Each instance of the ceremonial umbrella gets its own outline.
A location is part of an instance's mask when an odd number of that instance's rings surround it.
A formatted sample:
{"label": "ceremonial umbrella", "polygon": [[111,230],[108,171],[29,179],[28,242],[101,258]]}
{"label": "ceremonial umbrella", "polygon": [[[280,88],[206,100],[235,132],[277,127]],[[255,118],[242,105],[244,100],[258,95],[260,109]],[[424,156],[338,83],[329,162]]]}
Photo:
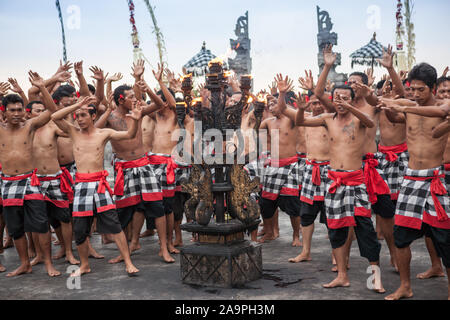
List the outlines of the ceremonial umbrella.
{"label": "ceremonial umbrella", "polygon": [[212,54],[210,50],[206,49],[206,45],[203,41],[203,45],[199,53],[198,53],[186,63],[183,67],[186,71],[186,73],[192,73],[194,77],[205,75],[208,71],[208,63],[216,57],[214,54]]}
{"label": "ceremonial umbrella", "polygon": [[378,66],[379,64],[375,59],[381,59],[383,54],[383,49],[387,52],[387,48],[380,43],[376,41],[376,33],[374,33],[373,37],[367,45],[359,49],[351,54],[352,62],[351,67],[353,68],[354,64],[371,66],[373,71],[374,65]]}

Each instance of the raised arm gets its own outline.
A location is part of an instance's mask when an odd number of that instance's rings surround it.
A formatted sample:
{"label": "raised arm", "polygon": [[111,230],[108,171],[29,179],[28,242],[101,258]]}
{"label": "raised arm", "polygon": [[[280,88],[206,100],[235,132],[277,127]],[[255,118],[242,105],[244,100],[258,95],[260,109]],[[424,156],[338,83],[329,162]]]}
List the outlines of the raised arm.
{"label": "raised arm", "polygon": [[114,94],[112,91],[108,96],[108,98],[106,104],[107,108],[105,112],[98,118],[94,125],[97,128],[105,128],[107,125],[109,116],[110,116],[112,112],[116,109],[116,105],[114,101]]}
{"label": "raised arm", "polygon": [[96,98],[92,96],[87,96],[79,99],[74,105],[70,106],[64,108],[59,110],[52,114],[51,118],[60,129],[66,133],[70,134],[71,130],[76,129],[72,124],[65,120],[66,117],[74,112],[83,106],[87,106],[93,103]]}
{"label": "raised arm", "polygon": [[332,52],[332,44],[325,47],[323,54],[325,64],[324,68],[318,79],[317,85],[314,91],[315,96],[319,99],[324,106],[328,112],[335,112],[335,108],[333,104],[329,99],[328,95],[325,93],[325,89],[328,75],[330,71],[336,60],[336,54]]}
{"label": "raised arm", "polygon": [[402,81],[400,77],[394,68],[393,59],[395,53],[393,52],[393,48],[390,44],[387,51],[383,50],[383,54],[382,58],[377,60],[382,66],[386,68],[388,72],[392,82],[396,95],[403,97],[405,96],[404,87]]}
{"label": "raised arm", "polygon": [[[389,108],[395,112],[404,113],[410,113],[426,117],[445,118],[450,110],[450,106],[446,104],[439,106],[419,106],[414,102],[408,100],[410,105],[407,106],[399,104],[399,101],[401,104],[404,99],[395,100],[382,98],[381,97],[381,101],[385,104],[385,108]],[[416,104],[412,106],[411,104]]]}
{"label": "raised arm", "polygon": [[335,99],[335,103],[343,108],[347,109],[350,112],[356,117],[360,120],[361,125],[366,127],[368,128],[372,128],[376,125],[375,124],[371,117],[365,113],[356,108],[349,103],[345,101],[339,96],[339,97]]}
{"label": "raised arm", "polygon": [[276,109],[281,113],[288,117],[291,120],[294,125],[295,121],[295,118],[296,114],[295,110],[292,109],[287,107],[286,104],[285,100],[287,92],[291,91],[293,88],[293,81],[286,76],[284,79],[281,74],[277,74],[275,78],[275,79],[279,93],[278,101],[277,104]]}
{"label": "raised arm", "polygon": [[97,108],[104,99],[104,75],[103,70],[97,67],[98,66],[94,66],[90,68],[90,71],[95,75],[91,76],[96,82],[97,83],[95,95],[97,99],[97,101],[95,104]]}
{"label": "raised arm", "polygon": [[77,62],[74,64],[74,68],[79,84],[79,88],[80,96],[82,97],[89,96],[91,95],[89,90],[88,85],[85,78],[83,74],[83,61],[79,61],[81,62]]}
{"label": "raised arm", "polygon": [[23,101],[25,106],[28,105],[29,102],[28,97],[27,97],[22,89],[15,78],[9,78],[8,81],[11,85],[11,90],[16,93],[19,94]]}
{"label": "raised arm", "polygon": [[43,126],[49,122],[51,118],[51,114],[55,112],[57,108],[45,85],[45,81],[40,77],[38,73],[30,71],[29,74],[29,80],[31,84],[39,89],[42,95],[43,103],[47,109],[38,116],[29,120],[32,129],[35,130]]}
{"label": "raised arm", "polygon": [[140,59],[135,62],[137,63],[133,63],[132,69],[132,73],[131,74],[135,80],[135,85],[134,83],[133,89],[138,100],[142,100],[142,93],[143,93],[137,84],[137,83],[143,79],[143,75],[145,70],[144,64],[145,64],[144,60]]}
{"label": "raised arm", "polygon": [[162,80],[162,76],[164,71],[164,66],[161,66],[158,62],[158,70],[156,73],[153,69],[153,73],[160,86],[166,100],[171,108],[175,109],[176,105],[176,101],[172,94],[170,92],[167,87]]}
{"label": "raised arm", "polygon": [[142,80],[137,83],[137,85],[141,91],[147,93],[150,97],[152,103],[149,105],[144,106],[142,112],[143,116],[148,115],[163,108],[167,106],[167,103],[163,103],[165,102],[157,95],[154,92],[148,85],[145,81],[146,80]]}
{"label": "raised arm", "polygon": [[314,127],[325,126],[326,128],[326,123],[324,115],[320,115],[316,117],[305,117],[305,115],[304,114],[309,105],[309,102],[307,103],[305,98],[299,93],[299,94],[297,98],[297,103],[298,109],[296,113],[295,122],[295,126]]}
{"label": "raised arm", "polygon": [[450,132],[450,116],[449,114],[446,118],[447,121],[444,122],[439,125],[432,131],[433,137],[437,139],[440,138],[446,134]]}

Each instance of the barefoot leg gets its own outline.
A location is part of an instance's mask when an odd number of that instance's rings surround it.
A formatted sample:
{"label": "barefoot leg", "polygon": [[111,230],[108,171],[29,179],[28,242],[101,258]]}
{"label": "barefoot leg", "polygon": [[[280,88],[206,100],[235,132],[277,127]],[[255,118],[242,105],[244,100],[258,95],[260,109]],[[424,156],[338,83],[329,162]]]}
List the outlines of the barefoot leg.
{"label": "barefoot leg", "polygon": [[130,252],[133,252],[140,249],[141,247],[140,243],[139,242],[139,236],[145,220],[144,214],[141,212],[139,212],[138,211],[134,213],[132,221],[132,226],[131,231],[132,229],[130,248]]}
{"label": "barefoot leg", "polygon": [[176,261],[170,255],[169,250],[168,252],[167,237],[166,222],[166,218],[167,217],[163,216],[162,217],[156,218],[155,221],[156,226],[158,234],[160,246],[159,256],[161,256],[165,262],[170,263],[172,263]]}
{"label": "barefoot leg", "polygon": [[182,247],[183,245],[182,232],[180,226],[182,222],[182,218],[181,220],[175,220],[174,223],[175,239],[174,243],[174,247]]}
{"label": "barefoot leg", "polygon": [[338,275],[337,276],[334,280],[327,284],[324,284],[323,287],[325,288],[346,287],[350,286],[350,282],[348,278],[346,264],[346,250],[345,245],[341,247],[336,249],[333,249],[333,253],[336,259]]}
{"label": "barefoot leg", "polygon": [[90,273],[91,271],[89,263],[89,258],[90,252],[89,245],[90,247],[89,238],[88,236],[85,241],[77,246],[77,250],[80,258],[81,263],[78,271],[71,275],[71,277],[81,276],[81,275],[86,273]]}
{"label": "barefoot leg", "polygon": [[40,245],[39,237],[37,233],[29,233],[31,234],[30,238],[34,246],[34,247],[36,254],[35,258],[31,260],[31,266],[33,266],[44,262],[44,257],[41,246]]}
{"label": "barefoot leg", "polygon": [[173,242],[174,219],[174,215],[173,212],[171,213],[166,215],[167,231],[167,243],[168,249],[171,254],[178,254],[180,251],[174,247]]}
{"label": "barefoot leg", "polygon": [[[8,230],[6,226],[5,227],[5,241],[3,245],[3,248],[6,249],[11,247],[15,244],[14,243],[8,232]],[[3,241],[3,238],[0,240]]]}
{"label": "barefoot leg", "polygon": [[62,239],[61,243],[61,247],[65,249],[65,251],[66,261],[73,265],[78,264],[81,262],[75,258],[73,254],[72,243],[72,234],[73,236],[72,224],[71,222],[67,223],[61,222]]}
{"label": "barefoot leg", "polygon": [[121,255],[123,258],[126,266],[126,270],[129,275],[136,275],[139,271],[132,263],[130,256],[127,239],[123,231],[120,232],[120,233],[112,235]]}
{"label": "barefoot leg", "polygon": [[61,245],[60,246],[60,248],[58,251],[55,255],[53,255],[52,259],[57,260],[58,260],[64,257],[65,255],[65,244],[63,238],[62,227],[60,226],[54,229],[58,240],[57,241],[58,244],[57,244],[54,242],[52,242],[56,245]]}
{"label": "barefoot leg", "polygon": [[3,253],[3,238],[4,234],[5,224],[3,216],[4,215],[0,213],[0,253]]}
{"label": "barefoot leg", "polygon": [[381,216],[377,215],[376,216],[376,231],[378,240],[385,240],[384,235],[381,219],[384,219]]}
{"label": "barefoot leg", "polygon": [[292,246],[297,247],[302,246],[302,244],[300,240],[300,216],[296,217],[290,217],[292,229],[293,229],[293,239]]}
{"label": "barefoot leg", "polygon": [[21,261],[21,265],[15,270],[14,271],[7,274],[7,277],[11,277],[32,272],[32,268],[30,263],[29,261],[27,245],[27,241],[25,235],[22,236],[22,237],[16,240],[14,240],[14,245],[18,253],[19,257]]}
{"label": "barefoot leg", "polygon": [[380,225],[380,228],[385,240],[389,250],[391,258],[391,262],[396,271],[398,271],[398,269],[396,259],[396,253],[393,232],[394,222],[394,218],[384,218],[380,216],[377,221],[377,225]]}
{"label": "barefoot leg", "polygon": [[296,263],[306,261],[311,261],[310,253],[312,237],[314,230],[314,223],[310,225],[301,227],[302,232],[303,246],[302,251],[297,257],[289,259],[289,263],[290,262]]}
{"label": "barefoot leg", "polygon": [[426,245],[430,258],[432,264],[431,268],[424,272],[417,275],[417,278],[422,279],[426,279],[434,277],[443,277],[444,275],[441,260],[438,255],[431,238],[425,236],[425,241]]}
{"label": "barefoot leg", "polygon": [[50,277],[54,277],[62,274],[54,268],[51,257],[51,236],[50,232],[46,232],[48,233],[38,233],[39,241],[40,246],[43,254],[44,263],[48,274]]}
{"label": "barefoot leg", "polygon": [[273,217],[272,230],[273,238],[275,239],[279,237],[279,209],[277,209]]}
{"label": "barefoot leg", "polygon": [[409,246],[404,248],[397,248],[397,261],[399,270],[400,278],[400,287],[394,293],[390,295],[385,298],[387,300],[398,300],[404,298],[412,298],[413,294],[410,281],[410,271],[411,251]]}

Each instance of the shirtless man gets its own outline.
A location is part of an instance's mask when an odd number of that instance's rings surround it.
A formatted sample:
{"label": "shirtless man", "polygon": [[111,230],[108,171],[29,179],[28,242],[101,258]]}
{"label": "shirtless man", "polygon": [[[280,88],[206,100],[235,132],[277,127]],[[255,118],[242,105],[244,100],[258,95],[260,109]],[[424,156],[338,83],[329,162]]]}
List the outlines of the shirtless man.
{"label": "shirtless man", "polygon": [[[91,272],[88,259],[89,249],[86,240],[90,234],[94,216],[97,216],[97,229],[99,233],[111,234],[125,262],[127,275],[133,276],[140,271],[131,262],[127,241],[120,224],[113,199],[113,193],[106,179],[108,172],[103,168],[105,144],[109,141],[117,141],[133,139],[136,134],[142,110],[140,106],[134,106],[132,112],[125,116],[132,120],[128,131],[122,132],[111,129],[99,129],[94,127],[95,113],[95,107],[88,107],[96,99],[92,97],[84,97],[74,105],[60,110],[52,115],[52,119],[60,129],[69,135],[73,143],[73,154],[76,162],[77,168],[74,190],[73,219],[73,225],[77,247],[81,261],[81,267],[70,276],[78,276]],[[78,128],[64,118],[75,112]]]}
{"label": "shirtless man", "polygon": [[[161,186],[152,167],[146,155],[146,151],[143,142],[141,119],[138,123],[138,133],[131,139],[111,142],[114,154],[115,182],[115,202],[118,210],[118,214],[123,230],[132,222],[132,231],[130,247],[131,252],[140,249],[139,236],[145,217],[147,219],[154,218],[160,241],[160,249],[159,254],[165,262],[170,263],[174,262],[167,249],[166,224],[164,215],[163,198]],[[113,112],[100,119],[95,126],[99,128],[105,126],[118,131],[126,131],[134,122],[127,115],[138,101],[137,96],[141,96],[141,91],[136,83],[134,89],[125,85],[117,87],[114,91],[114,103],[118,106]],[[146,85],[145,89],[154,102],[144,107],[142,113],[148,115],[165,105]],[[144,72],[143,62],[139,62],[132,67],[137,82],[139,82]],[[110,260],[111,264],[121,262],[123,256],[119,256],[115,259]],[[146,104],[139,99],[139,103]]]}
{"label": "shirtless man", "polygon": [[[372,266],[379,266],[379,259],[380,247],[370,216],[370,203],[366,189],[362,167],[362,149],[366,141],[366,127],[373,128],[375,124],[368,115],[351,105],[354,95],[353,90],[347,86],[336,86],[332,94],[336,110],[336,114],[322,114],[316,117],[305,118],[303,107],[298,110],[296,124],[306,126],[326,128],[329,136],[330,156],[330,166],[328,174],[327,192],[325,198],[325,204],[329,237],[337,263],[338,275],[336,279],[327,284],[323,285],[325,288],[348,287],[350,283],[347,273],[346,252],[345,244],[348,240],[349,226],[354,227],[360,250],[362,256],[367,258]],[[375,277],[374,292],[384,293],[380,277]]]}
{"label": "shirtless man", "polygon": [[[294,263],[311,260],[310,252],[311,246],[311,242],[314,229],[314,221],[320,211],[320,221],[326,225],[326,214],[324,204],[330,156],[329,153],[329,142],[328,131],[323,127],[305,127],[306,148],[307,152],[305,171],[304,171],[300,198],[301,202],[301,220],[303,245],[302,252],[296,257],[288,260]],[[299,109],[305,109],[310,107],[312,112],[311,116],[316,117],[324,113],[325,109],[319,100],[314,95],[310,95],[308,104],[300,96],[297,104]]]}
{"label": "shirtless man", "polygon": [[[66,256],[66,260],[71,264],[79,264],[79,261],[73,256],[72,247],[72,234],[71,213],[69,207],[69,198],[73,200],[73,193],[69,177],[63,174],[57,159],[57,138],[60,136],[68,137],[51,120],[48,124],[36,130],[33,142],[33,154],[34,166],[37,170],[37,175],[39,179],[41,191],[44,196],[46,203],[48,219],[53,228],[57,231],[61,240],[61,253],[57,255],[59,257]],[[32,107],[30,115],[31,119],[37,117],[46,110],[43,104],[35,103]],[[31,263],[31,265],[41,262],[42,257],[39,246],[39,239],[35,236],[34,241],[38,253],[35,259]],[[48,103],[54,103],[51,99]],[[55,104],[54,109],[58,109]]]}
{"label": "shirtless man", "polygon": [[[292,81],[287,77],[283,79],[282,75],[278,74],[276,78],[279,92],[278,103],[269,105],[269,109],[272,113],[274,117],[264,120],[261,124],[260,129],[266,129],[271,138],[271,143],[278,143],[279,154],[271,154],[268,165],[264,171],[263,185],[260,203],[262,217],[264,222],[265,235],[258,241],[273,240],[274,236],[272,233],[273,217],[275,212],[278,207],[290,216],[291,223],[293,230],[293,237],[292,246],[301,246],[300,237],[300,208],[301,206],[299,197],[300,179],[302,173],[296,150],[298,129],[295,126],[294,121],[282,114],[280,110],[285,98],[287,92],[291,90],[292,86]],[[276,137],[272,136],[275,132],[279,135]],[[295,113],[294,109],[289,109],[290,111]]]}
{"label": "shirtless man", "polygon": [[[445,177],[442,165],[444,152],[449,134],[445,134],[439,138],[433,138],[433,130],[444,122],[450,108],[448,102],[437,101],[432,93],[436,86],[437,74],[436,69],[425,63],[416,66],[410,71],[408,79],[415,101],[381,99],[391,122],[406,123],[407,131],[407,142],[410,156],[409,162],[401,188],[397,203],[395,219],[394,235],[401,283],[397,291],[387,297],[388,300],[396,300],[413,296],[410,280],[411,243],[425,234],[430,236],[447,269],[447,274],[450,275],[450,199],[445,183]],[[450,278],[449,276],[448,296],[450,300]],[[433,107],[439,104],[442,106]]]}
{"label": "shirtless man", "polygon": [[29,260],[25,232],[38,233],[39,241],[43,254],[44,263],[49,276],[59,276],[60,272],[54,268],[51,258],[51,242],[45,203],[44,198],[40,191],[35,169],[33,165],[33,140],[36,130],[42,127],[50,121],[50,116],[56,109],[41,77],[36,73],[29,71],[30,83],[40,89],[44,103],[48,109],[39,116],[23,122],[24,112],[23,100],[18,95],[8,95],[3,98],[3,104],[6,109],[5,115],[7,120],[6,127],[0,127],[0,143],[1,147],[0,160],[2,167],[2,185],[3,213],[8,231],[13,240],[22,264],[14,271],[6,275],[9,277],[31,272],[32,268]]}

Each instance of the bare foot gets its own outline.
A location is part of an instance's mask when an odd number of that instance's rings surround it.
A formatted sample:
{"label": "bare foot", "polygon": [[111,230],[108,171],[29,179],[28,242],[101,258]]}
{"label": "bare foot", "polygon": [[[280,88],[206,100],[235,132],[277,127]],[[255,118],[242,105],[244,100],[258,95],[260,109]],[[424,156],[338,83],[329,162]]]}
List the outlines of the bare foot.
{"label": "bare foot", "polygon": [[42,257],[36,256],[32,261],[31,259],[30,265],[33,266],[37,265],[44,262]]}
{"label": "bare foot", "polygon": [[178,254],[181,252],[172,245],[170,244],[167,245],[169,253],[174,254]]}
{"label": "bare foot", "polygon": [[176,240],[174,243],[174,247],[182,247],[183,245],[183,244],[182,240]]}
{"label": "bare foot", "polygon": [[442,269],[443,268],[433,268],[433,267],[422,273],[417,274],[416,278],[417,277],[419,279],[427,279],[435,277],[444,277],[445,275]]}
{"label": "bare foot", "polygon": [[7,271],[6,270],[6,268],[4,266],[0,264],[0,273],[3,272]]}
{"label": "bare foot", "polygon": [[123,255],[120,255],[117,257],[109,260],[108,263],[113,264],[119,263],[123,261],[124,260],[122,256]]}
{"label": "bare foot", "polygon": [[80,261],[76,259],[73,255],[74,254],[66,254],[66,256],[65,261],[72,265],[76,265],[80,264]]}
{"label": "bare foot", "polygon": [[84,274],[88,273],[92,272],[91,271],[90,267],[80,267],[80,268],[71,274],[70,277],[78,277]]}
{"label": "bare foot", "polygon": [[126,267],[126,271],[128,274],[128,276],[133,277],[138,275],[139,271],[133,264],[130,264],[130,265]]}
{"label": "bare foot", "polygon": [[64,257],[65,257],[66,253],[65,255],[65,248],[61,248],[56,254],[52,256],[53,261],[54,260],[58,260]]}
{"label": "bare foot", "polygon": [[311,261],[311,258],[309,253],[304,253],[302,252],[301,254],[294,258],[289,259],[289,262],[296,263],[302,262],[305,261]]}
{"label": "bare foot", "polygon": [[258,240],[259,243],[264,243],[266,241],[271,241],[276,239],[274,235],[270,234],[267,234],[267,232],[264,236],[259,239]]}
{"label": "bare foot", "polygon": [[385,300],[399,300],[403,298],[409,298],[413,297],[413,293],[411,288],[408,288],[400,287],[397,291],[390,295],[386,297],[385,296]]}
{"label": "bare foot", "polygon": [[109,244],[114,242],[114,241],[110,239],[107,235],[103,235],[101,236],[102,240],[102,244]]}
{"label": "bare foot", "polygon": [[[338,272],[338,270],[337,265],[336,265],[332,267],[331,271],[334,272]],[[351,269],[350,268],[350,266],[348,263],[347,265],[347,270]]]}
{"label": "bare foot", "polygon": [[347,277],[341,277],[343,278],[337,277],[336,279],[331,282],[327,284],[324,284],[323,287],[326,288],[344,287],[349,287],[350,285],[350,283]]}
{"label": "bare foot", "polygon": [[140,243],[135,244],[131,243],[129,247],[130,251],[130,252],[134,252],[140,249],[141,249],[141,247]]}
{"label": "bare foot", "polygon": [[174,263],[175,261],[173,257],[171,257],[168,251],[163,252],[160,250],[158,254],[158,256],[162,257],[165,262],[168,263]]}
{"label": "bare foot", "polygon": [[36,257],[36,253],[34,249],[30,248],[28,248],[28,254],[29,258],[34,258]]}
{"label": "bare foot", "polygon": [[141,233],[139,237],[141,238],[153,236],[155,235],[155,230],[146,230],[145,232]]}
{"label": "bare foot", "polygon": [[31,264],[25,264],[27,265],[22,265],[14,271],[7,274],[7,277],[12,277],[17,276],[23,274],[28,274],[32,272],[32,269]]}
{"label": "bare foot", "polygon": [[274,232],[274,239],[280,238],[279,237],[280,233],[279,235],[279,229],[275,229]]}
{"label": "bare foot", "polygon": [[302,246],[302,241],[301,243],[300,239],[297,238],[293,240],[292,245],[294,247],[298,247]]}
{"label": "bare foot", "polygon": [[106,258],[102,255],[101,255],[98,253],[91,247],[89,250],[89,257],[91,257],[97,259],[101,259]]}
{"label": "bare foot", "polygon": [[46,265],[47,272],[50,277],[54,277],[62,275],[61,274],[60,272],[56,270],[52,264],[51,264],[47,266]]}

